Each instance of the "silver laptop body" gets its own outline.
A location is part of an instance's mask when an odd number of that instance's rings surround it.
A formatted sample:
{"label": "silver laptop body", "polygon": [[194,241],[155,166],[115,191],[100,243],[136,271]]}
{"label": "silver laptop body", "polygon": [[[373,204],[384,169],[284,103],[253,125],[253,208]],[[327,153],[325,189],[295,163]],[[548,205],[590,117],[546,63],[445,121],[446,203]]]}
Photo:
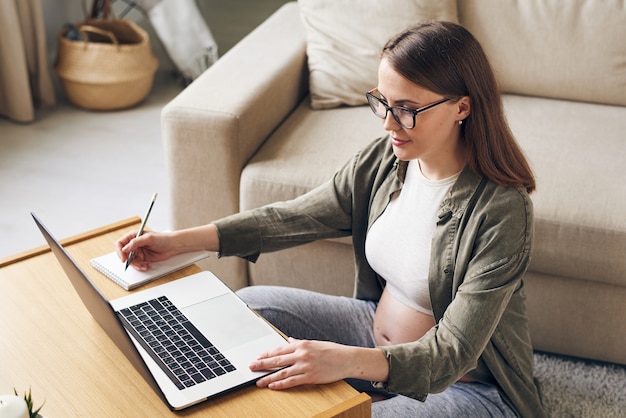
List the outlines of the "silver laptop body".
{"label": "silver laptop body", "polygon": [[146,381],[171,409],[179,410],[251,383],[270,372],[251,372],[248,366],[260,354],[287,342],[284,337],[254,312],[230,289],[212,273],[205,271],[109,301],[105,298],[36,216],[32,214],[33,218],[86,308]]}

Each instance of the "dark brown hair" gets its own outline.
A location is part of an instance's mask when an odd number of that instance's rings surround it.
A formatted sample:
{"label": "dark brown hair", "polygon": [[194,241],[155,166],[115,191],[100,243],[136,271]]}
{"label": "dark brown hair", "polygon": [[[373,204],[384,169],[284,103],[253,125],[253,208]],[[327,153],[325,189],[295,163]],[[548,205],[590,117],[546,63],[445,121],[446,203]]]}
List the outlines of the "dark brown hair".
{"label": "dark brown hair", "polygon": [[450,22],[428,22],[413,26],[395,36],[387,42],[382,52],[382,57],[388,59],[393,68],[410,81],[426,89],[441,95],[460,98],[468,95],[471,103],[470,115],[464,121],[462,127],[462,138],[469,160],[470,167],[479,175],[484,176],[501,185],[525,188],[529,193],[535,189],[535,179],[528,163],[509,127],[504,114],[500,93],[493,70],[481,46],[471,33],[461,26]]}

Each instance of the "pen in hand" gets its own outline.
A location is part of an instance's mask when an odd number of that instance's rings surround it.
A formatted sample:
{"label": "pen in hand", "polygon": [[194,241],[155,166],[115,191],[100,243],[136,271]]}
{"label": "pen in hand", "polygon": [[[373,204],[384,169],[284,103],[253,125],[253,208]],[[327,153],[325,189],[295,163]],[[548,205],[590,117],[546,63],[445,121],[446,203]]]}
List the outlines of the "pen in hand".
{"label": "pen in hand", "polygon": [[[144,228],[148,219],[157,196],[157,193],[154,193],[151,200],[148,210],[144,218],[136,235],[136,238],[141,236],[143,233]],[[131,251],[127,259],[125,267],[125,272],[133,260],[134,255],[134,251]]]}

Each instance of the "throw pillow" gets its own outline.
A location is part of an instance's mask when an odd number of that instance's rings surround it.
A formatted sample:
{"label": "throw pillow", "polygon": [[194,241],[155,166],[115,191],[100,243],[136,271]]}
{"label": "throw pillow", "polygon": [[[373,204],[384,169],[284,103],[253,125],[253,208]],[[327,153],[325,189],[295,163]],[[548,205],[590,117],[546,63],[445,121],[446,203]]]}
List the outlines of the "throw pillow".
{"label": "throw pillow", "polygon": [[301,17],[306,30],[311,100],[311,108],[322,109],[336,107],[342,105],[361,105],[366,103],[365,92],[377,86],[377,73],[381,49],[389,38],[410,26],[421,21],[436,20],[444,20],[458,23],[456,0],[299,0]]}
{"label": "throw pillow", "polygon": [[463,19],[463,25],[480,41],[496,72],[503,92],[518,94],[626,106],[626,3],[622,0],[570,0],[566,2],[557,0],[464,0],[459,3],[459,12]]}

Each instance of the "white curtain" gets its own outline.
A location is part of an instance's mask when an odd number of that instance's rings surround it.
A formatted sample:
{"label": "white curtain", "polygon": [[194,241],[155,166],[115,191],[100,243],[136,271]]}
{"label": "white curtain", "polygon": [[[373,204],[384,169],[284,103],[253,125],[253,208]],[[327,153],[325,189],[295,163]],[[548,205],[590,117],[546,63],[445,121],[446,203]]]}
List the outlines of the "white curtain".
{"label": "white curtain", "polygon": [[29,122],[35,119],[35,107],[42,106],[51,106],[55,104],[54,90],[50,75],[46,47],[44,20],[40,0],[0,0],[0,116],[5,116],[18,122]]}

